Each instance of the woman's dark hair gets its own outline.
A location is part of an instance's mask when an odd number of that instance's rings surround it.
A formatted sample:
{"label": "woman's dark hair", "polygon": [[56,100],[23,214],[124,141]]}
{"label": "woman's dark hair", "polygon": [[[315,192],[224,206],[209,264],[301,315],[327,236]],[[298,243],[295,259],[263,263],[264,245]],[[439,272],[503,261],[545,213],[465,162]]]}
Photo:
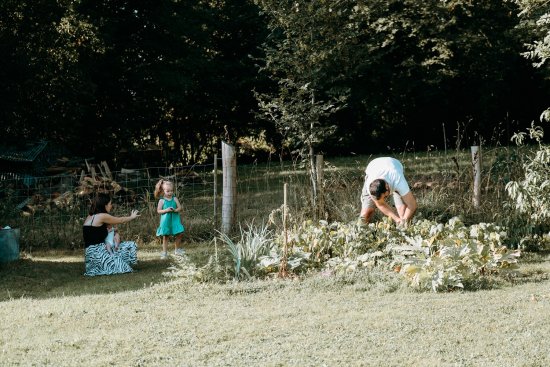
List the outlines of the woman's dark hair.
{"label": "woman's dark hair", "polygon": [[110,195],[106,193],[97,193],[95,197],[93,199],[90,207],[89,214],[92,215],[100,213],[106,213],[106,206],[112,199]]}
{"label": "woman's dark hair", "polygon": [[386,182],[382,179],[376,179],[370,184],[369,189],[369,191],[372,196],[377,200],[387,191],[386,184]]}

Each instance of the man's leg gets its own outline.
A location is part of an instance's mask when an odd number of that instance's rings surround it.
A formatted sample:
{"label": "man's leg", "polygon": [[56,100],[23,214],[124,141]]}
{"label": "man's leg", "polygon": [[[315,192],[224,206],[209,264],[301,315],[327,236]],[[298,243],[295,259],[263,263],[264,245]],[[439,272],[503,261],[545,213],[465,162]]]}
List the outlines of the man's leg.
{"label": "man's leg", "polygon": [[375,211],[376,206],[369,193],[369,189],[367,185],[367,176],[365,176],[364,187],[363,185],[361,196],[361,208],[360,219],[361,223],[369,223],[373,216]]}
{"label": "man's leg", "polygon": [[396,209],[398,214],[400,218],[404,218],[405,214],[407,208],[406,205],[401,205],[403,206],[396,206]]}
{"label": "man's leg", "polygon": [[361,219],[363,223],[369,223],[373,216],[375,212],[375,209],[373,208],[368,207],[366,208],[362,208],[361,210],[360,219]]}

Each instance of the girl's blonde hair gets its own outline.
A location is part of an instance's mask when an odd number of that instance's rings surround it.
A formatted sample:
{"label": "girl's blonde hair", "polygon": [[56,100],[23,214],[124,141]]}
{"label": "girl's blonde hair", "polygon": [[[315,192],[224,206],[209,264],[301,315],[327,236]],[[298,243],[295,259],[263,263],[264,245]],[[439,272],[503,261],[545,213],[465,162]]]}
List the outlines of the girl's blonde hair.
{"label": "girl's blonde hair", "polygon": [[155,188],[154,195],[155,199],[161,198],[160,197],[163,192],[163,185],[165,184],[172,185],[173,187],[173,182],[168,180],[160,179],[155,186]]}

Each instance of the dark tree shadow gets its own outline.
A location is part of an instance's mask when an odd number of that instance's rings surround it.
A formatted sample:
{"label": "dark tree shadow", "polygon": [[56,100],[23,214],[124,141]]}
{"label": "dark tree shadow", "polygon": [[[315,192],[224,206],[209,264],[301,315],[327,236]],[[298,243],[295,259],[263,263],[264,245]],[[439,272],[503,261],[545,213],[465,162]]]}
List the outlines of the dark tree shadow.
{"label": "dark tree shadow", "polygon": [[170,262],[154,259],[140,260],[138,264],[134,266],[134,273],[92,277],[84,276],[84,261],[58,261],[54,259],[21,259],[7,263],[0,263],[0,302],[11,299],[24,298],[42,299],[65,296],[75,296],[89,294],[101,294],[122,292],[140,289],[164,282],[169,279],[161,274],[170,266]]}

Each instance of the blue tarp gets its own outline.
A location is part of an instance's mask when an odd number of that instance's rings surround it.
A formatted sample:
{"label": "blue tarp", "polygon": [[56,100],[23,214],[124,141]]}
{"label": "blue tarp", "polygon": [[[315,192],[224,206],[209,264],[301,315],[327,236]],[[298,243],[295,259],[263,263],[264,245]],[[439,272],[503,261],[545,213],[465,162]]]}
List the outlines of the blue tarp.
{"label": "blue tarp", "polygon": [[0,262],[7,262],[19,259],[19,244],[20,230],[16,228],[17,229],[13,229],[0,229]]}

